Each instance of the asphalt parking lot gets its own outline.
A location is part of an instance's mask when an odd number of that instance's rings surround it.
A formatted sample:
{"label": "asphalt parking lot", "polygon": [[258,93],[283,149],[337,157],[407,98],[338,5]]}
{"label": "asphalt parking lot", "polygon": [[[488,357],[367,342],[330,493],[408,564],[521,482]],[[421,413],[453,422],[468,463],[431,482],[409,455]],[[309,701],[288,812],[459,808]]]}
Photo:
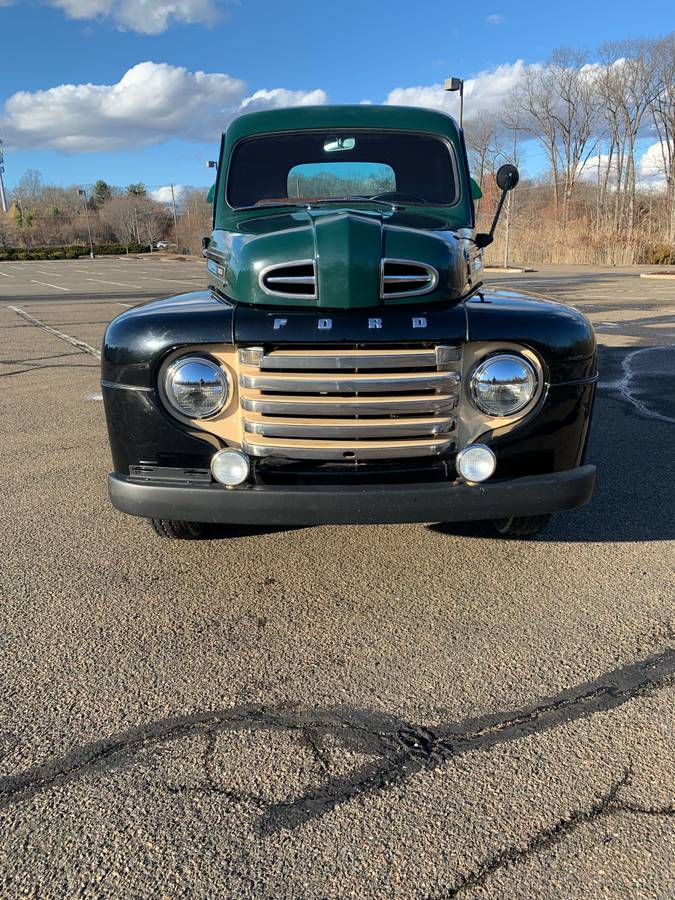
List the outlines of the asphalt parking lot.
{"label": "asphalt parking lot", "polygon": [[107,322],[128,305],[202,285],[202,262],[133,259],[0,264],[0,449],[2,465],[0,595],[0,896],[5,897],[322,897],[669,898],[675,895],[674,778],[675,578],[675,283],[640,278],[637,270],[548,267],[529,274],[488,276],[502,286],[543,292],[586,311],[599,334],[601,377],[589,460],[599,466],[599,489],[590,507],[557,517],[546,535],[533,541],[499,541],[483,526],[408,525],[244,530],[232,538],[178,543],[155,538],[146,522],[121,516],[106,501],[105,477],[110,465],[95,354]]}

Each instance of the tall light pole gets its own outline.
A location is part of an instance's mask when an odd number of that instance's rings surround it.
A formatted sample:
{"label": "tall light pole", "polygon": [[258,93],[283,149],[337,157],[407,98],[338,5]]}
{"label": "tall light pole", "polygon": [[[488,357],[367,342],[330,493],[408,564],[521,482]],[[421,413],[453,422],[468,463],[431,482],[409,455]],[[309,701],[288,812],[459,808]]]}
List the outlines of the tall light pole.
{"label": "tall light pole", "polygon": [[84,204],[86,212],[87,223],[88,227],[88,233],[90,249],[90,257],[93,261],[94,257],[94,254],[92,237],[89,206],[86,191],[82,189],[78,189],[78,194],[84,198]]}
{"label": "tall light pole", "polygon": [[171,190],[172,206],[174,225],[176,243],[177,247],[177,252],[181,253],[180,252],[180,248],[178,231],[178,227],[176,205],[174,186],[173,184],[169,185]]}
{"label": "tall light pole", "polygon": [[463,98],[464,84],[464,80],[456,77],[446,78],[444,87],[446,92],[454,92],[459,91],[460,97],[460,113],[459,120],[460,128],[463,128],[463,110],[464,102]]}
{"label": "tall light pole", "polygon": [[0,205],[4,214],[8,211],[4,181],[4,154],[2,145],[2,141],[0,138]]}

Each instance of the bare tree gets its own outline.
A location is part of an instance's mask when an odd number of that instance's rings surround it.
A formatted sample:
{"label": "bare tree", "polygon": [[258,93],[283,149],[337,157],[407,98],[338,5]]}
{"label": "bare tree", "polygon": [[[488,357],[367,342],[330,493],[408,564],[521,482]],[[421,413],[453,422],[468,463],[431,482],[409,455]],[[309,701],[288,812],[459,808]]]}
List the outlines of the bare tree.
{"label": "bare tree", "polygon": [[492,172],[494,160],[498,152],[498,126],[495,118],[485,113],[481,113],[467,122],[465,129],[465,136],[470,159],[471,167],[480,186],[483,187],[485,178],[488,173]]}
{"label": "bare tree", "polygon": [[131,196],[114,197],[105,203],[101,209],[99,215],[102,222],[110,226],[116,237],[127,249],[137,239],[137,218],[139,199]]}
{"label": "bare tree", "polygon": [[[618,192],[622,192],[626,208],[626,227],[631,234],[635,224],[636,175],[635,152],[636,142],[646,114],[659,92],[654,55],[650,51],[650,41],[637,39],[605,44],[600,51],[612,61],[606,67],[607,76],[603,81],[603,99],[608,100],[614,111],[618,155],[617,166],[617,214],[619,210],[619,197]],[[616,227],[620,225],[618,213]]]}
{"label": "bare tree", "polygon": [[165,237],[172,223],[172,218],[168,209],[164,204],[153,201],[146,197],[143,203],[137,204],[137,226],[139,234],[143,236],[145,242],[152,246]]}
{"label": "bare tree", "polygon": [[540,143],[548,158],[551,172],[553,198],[556,214],[559,209],[559,196],[558,125],[555,114],[558,99],[555,80],[548,66],[531,66],[526,68],[522,78],[515,90],[506,114],[507,123],[517,121],[521,129],[530,134]]}
{"label": "bare tree", "polygon": [[14,193],[16,198],[23,204],[35,204],[41,197],[44,185],[42,174],[38,170],[32,169],[28,169],[17,183]]}
{"label": "bare tree", "polygon": [[661,40],[654,41],[652,45],[653,63],[656,81],[656,88],[650,107],[653,122],[659,140],[662,169],[666,187],[666,203],[669,221],[668,240],[675,243],[675,31]]}
{"label": "bare tree", "polygon": [[595,68],[587,65],[585,54],[569,49],[562,49],[554,52],[547,66],[548,77],[557,95],[557,102],[553,104],[551,112],[557,136],[556,146],[563,183],[563,221],[567,223],[572,193],[575,185],[581,176],[589,158],[596,150],[598,143],[597,133],[601,110],[600,99],[597,91]]}

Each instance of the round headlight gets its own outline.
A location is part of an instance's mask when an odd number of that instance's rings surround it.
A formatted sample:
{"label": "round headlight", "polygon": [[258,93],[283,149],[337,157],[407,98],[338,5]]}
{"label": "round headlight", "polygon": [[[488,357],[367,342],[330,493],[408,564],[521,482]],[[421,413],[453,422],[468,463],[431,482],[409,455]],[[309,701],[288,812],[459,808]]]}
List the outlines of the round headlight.
{"label": "round headlight", "polygon": [[216,362],[204,357],[194,356],[186,356],[177,359],[168,366],[163,378],[164,394],[170,406],[185,417],[196,419],[206,418],[217,413],[224,406],[228,393],[228,382],[226,373]]}
{"label": "round headlight", "polygon": [[501,354],[490,357],[479,364],[474,371],[471,380],[471,392],[474,403],[483,412],[492,416],[510,416],[524,409],[532,399],[537,387],[537,375],[532,365],[525,358],[515,355]]}

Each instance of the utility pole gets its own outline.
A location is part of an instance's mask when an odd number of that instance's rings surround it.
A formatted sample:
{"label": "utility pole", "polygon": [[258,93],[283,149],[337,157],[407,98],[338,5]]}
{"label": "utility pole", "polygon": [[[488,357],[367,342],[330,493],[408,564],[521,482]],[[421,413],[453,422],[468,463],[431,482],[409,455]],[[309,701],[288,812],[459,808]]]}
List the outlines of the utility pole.
{"label": "utility pole", "polygon": [[4,154],[2,145],[2,141],[0,138],[0,205],[4,214],[8,211],[4,181]]}
{"label": "utility pole", "polygon": [[86,190],[78,189],[78,194],[84,198],[84,204],[86,212],[86,216],[88,229],[88,233],[90,249],[90,257],[93,261],[94,255],[92,235],[91,228],[89,204],[87,199]]}
{"label": "utility pole", "polygon": [[510,191],[507,197],[505,228],[504,253],[504,268],[508,270],[510,230],[511,222],[512,203],[513,191]]}
{"label": "utility pole", "polygon": [[180,253],[180,245],[178,233],[177,217],[175,197],[174,189],[174,185],[172,183],[170,187],[171,189],[172,205],[175,234],[177,249]]}

